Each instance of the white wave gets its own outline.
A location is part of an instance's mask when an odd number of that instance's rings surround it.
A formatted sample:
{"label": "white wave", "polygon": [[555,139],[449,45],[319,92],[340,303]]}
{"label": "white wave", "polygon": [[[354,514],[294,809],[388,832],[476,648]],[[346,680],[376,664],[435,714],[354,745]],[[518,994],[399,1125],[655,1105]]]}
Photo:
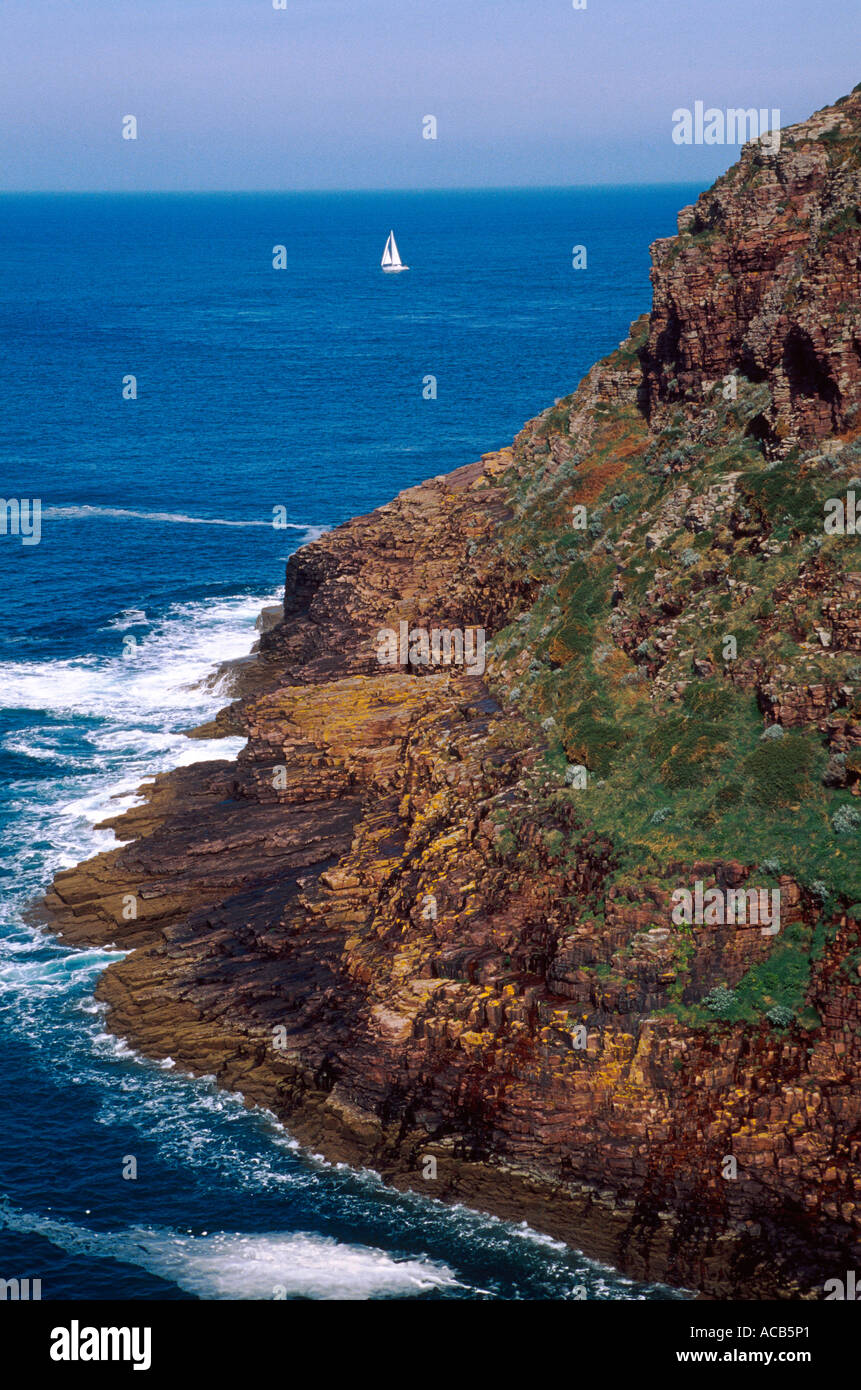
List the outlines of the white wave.
{"label": "white wave", "polygon": [[234,1235],[225,1233],[195,1237],[143,1232],[128,1235],[142,1250],[141,1262],[150,1272],[172,1281],[201,1298],[236,1298],[311,1297],[319,1299],[365,1299],[387,1295],[405,1297],[459,1284],[449,1267],[424,1259],[396,1259],[378,1248],[343,1244],[332,1239],[300,1233],[289,1235]]}
{"label": "white wave", "polygon": [[83,985],[92,986],[106,967],[128,953],[104,948],[77,951],[55,951],[45,960],[43,944],[34,933],[26,949],[11,949],[8,939],[4,939],[0,953],[0,994],[6,1002],[17,1002],[21,1007],[20,1017],[22,1025],[17,1031],[24,1034],[29,1033],[28,1021],[32,1018],[45,1034],[44,1008],[49,999],[74,993]]}
{"label": "white wave", "polygon": [[55,742],[47,738],[32,737],[25,734],[7,734],[2,741],[2,747],[7,751],[41,762],[48,762],[58,767],[79,765],[81,759],[59,752]]}
{"label": "white wave", "polygon": [[119,641],[116,655],[33,662],[7,662],[0,665],[0,707],[98,716],[107,724],[126,726],[131,736],[139,721],[159,716],[159,727],[170,728],[185,713],[205,719],[218,709],[224,698],[217,688],[201,689],[200,684],[219,663],[246,655],[258,635],[254,625],[263,605],[280,600],[280,590],[265,596],[244,596],[176,606],[145,635],[135,639],[130,656],[123,656]]}
{"label": "white wave", "polygon": [[103,630],[126,630],[127,628],[148,625],[149,619],[145,610],[137,608],[129,608],[120,612]]}
{"label": "white wave", "polygon": [[42,518],[68,519],[73,518],[82,519],[100,517],[125,518],[152,522],[245,528],[252,527],[265,527],[278,530],[288,529],[297,531],[322,533],[325,529],[307,524],[285,522],[274,528],[272,519],[231,519],[199,517],[181,513],[140,511],[133,509],[87,505],[53,505],[42,508]]}
{"label": "white wave", "polygon": [[221,1232],[194,1235],[139,1226],[121,1232],[100,1233],[61,1219],[24,1212],[4,1201],[0,1203],[0,1226],[18,1233],[40,1236],[70,1254],[107,1258],[138,1266],[202,1299],[256,1299],[299,1298],[363,1300],[387,1296],[406,1297],[460,1285],[450,1267],[423,1257],[398,1259],[376,1247],[343,1244],[331,1238],[306,1234],[244,1234]]}
{"label": "white wave", "polygon": [[197,762],[218,759],[234,759],[246,744],[245,737],[235,736],[212,739],[197,739],[185,742],[184,746],[177,750],[176,766],[188,766]]}
{"label": "white wave", "polygon": [[6,828],[3,853],[12,875],[0,884],[0,919],[14,931],[24,904],[39,896],[54,875],[120,843],[111,831],[94,827],[139,802],[138,788],[158,772],[203,760],[233,758],[244,744],[241,738],[189,740],[182,731],[212,717],[225,701],[219,689],[200,684],[220,662],[247,655],[258,635],[255,625],[261,606],[280,598],[279,592],[262,596],[240,595],[209,601],[178,604],[137,640],[134,657],[124,660],[118,638],[116,655],[49,661],[11,662],[0,665],[0,707],[33,712],[26,725],[8,733],[3,746],[38,760],[43,771],[53,762],[53,777],[32,781],[20,774],[6,809],[15,815]]}
{"label": "white wave", "polygon": [[[58,808],[59,812],[71,818],[84,821],[91,826],[96,826],[106,819],[112,819],[128,809],[144,804],[138,788],[154,779],[139,774],[128,777],[62,804]],[[245,745],[246,740],[242,737],[190,740],[182,734],[162,738],[158,744],[163,756],[161,760],[170,767],[189,766],[202,761],[234,759]],[[141,750],[136,750],[138,762],[150,766],[152,757],[142,757]],[[153,752],[152,740],[144,745],[148,755]]]}

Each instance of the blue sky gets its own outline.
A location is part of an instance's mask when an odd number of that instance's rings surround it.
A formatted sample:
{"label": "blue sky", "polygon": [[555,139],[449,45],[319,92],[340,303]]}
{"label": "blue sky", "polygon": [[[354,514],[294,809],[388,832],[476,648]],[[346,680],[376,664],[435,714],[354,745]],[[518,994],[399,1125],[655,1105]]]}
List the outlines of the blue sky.
{"label": "blue sky", "polygon": [[[785,126],[843,95],[861,79],[861,5],[855,0],[589,0],[583,12],[566,0],[287,0],[287,10],[274,11],[271,0],[3,0],[0,16],[0,190],[206,190],[488,186],[711,180],[737,158],[737,148],[675,145],[671,138],[673,109],[702,100],[709,106],[778,107]],[[121,120],[130,113],[140,122],[137,142],[121,140]],[[438,140],[421,139],[422,116],[437,116]]]}

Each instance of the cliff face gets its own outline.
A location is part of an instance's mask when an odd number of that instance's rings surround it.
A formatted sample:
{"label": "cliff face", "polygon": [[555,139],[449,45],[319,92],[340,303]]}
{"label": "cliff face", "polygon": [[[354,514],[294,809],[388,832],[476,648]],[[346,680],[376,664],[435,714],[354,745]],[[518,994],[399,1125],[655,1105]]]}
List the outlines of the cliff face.
{"label": "cliff face", "polygon": [[[52,923],[71,942],[115,941],[136,949],[102,977],[111,1026],[148,1052],[209,1074],[282,1115],[294,1133],[334,1157],[369,1163],[392,1181],[530,1222],[636,1275],[674,1281],[716,1296],[811,1296],[858,1261],[861,1220],[861,1032],[858,840],[861,763],[861,581],[854,533],[824,532],[823,511],[861,472],[858,260],[861,94],[789,131],[773,164],[753,150],[683,217],[679,239],[655,244],[654,312],[566,398],[523,429],[511,448],[422,486],[311,544],[289,560],[283,622],[263,635],[258,660],[243,673],[243,698],[216,721],[249,737],[238,762],[201,764],[156,778],[144,804],[114,822],[123,847],[58,876],[48,902]],[[378,634],[406,629],[493,632],[484,674],[458,663],[380,664]],[[678,895],[746,888],[779,903],[778,922],[678,921]]]}
{"label": "cliff face", "polygon": [[740,161],[692,206],[679,212],[679,236],[659,241],[652,246],[654,302],[644,360],[647,394],[654,424],[663,419],[666,404],[702,396],[714,382],[735,371],[769,386],[771,399],[750,425],[775,453],[846,428],[857,410],[861,356],[861,216],[858,197],[859,160],[858,125],[861,93],[857,92],[782,133],[779,154],[769,155],[756,140],[745,147]]}

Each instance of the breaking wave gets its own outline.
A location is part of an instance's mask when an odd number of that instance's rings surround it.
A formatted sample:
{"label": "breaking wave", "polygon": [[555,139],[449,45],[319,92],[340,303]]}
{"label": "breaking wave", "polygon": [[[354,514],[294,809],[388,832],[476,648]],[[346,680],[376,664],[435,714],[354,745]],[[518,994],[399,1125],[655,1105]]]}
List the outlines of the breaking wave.
{"label": "breaking wave", "polygon": [[[103,517],[122,518],[153,522],[191,525],[218,526],[236,528],[261,527],[273,529],[272,519],[230,519],[192,516],[184,513],[154,512],[132,509],[91,505],[49,505],[42,508],[42,518],[59,519],[71,518],[80,519]],[[286,522],[274,529],[285,529],[304,533],[307,540],[313,539],[325,532],[326,527],[302,523]]]}

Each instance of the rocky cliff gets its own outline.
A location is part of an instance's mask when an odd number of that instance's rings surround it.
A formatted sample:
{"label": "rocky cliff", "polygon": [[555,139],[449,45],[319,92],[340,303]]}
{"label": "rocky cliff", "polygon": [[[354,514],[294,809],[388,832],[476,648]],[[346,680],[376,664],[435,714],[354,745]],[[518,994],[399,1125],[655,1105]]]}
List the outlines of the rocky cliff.
{"label": "rocky cliff", "polygon": [[[858,836],[861,825],[861,572],[848,495],[861,486],[861,91],[785,133],[777,156],[755,146],[681,218],[679,236],[653,246],[654,305],[623,345],[501,452],[423,485],[307,546],[288,562],[283,621],[269,629],[218,727],[248,734],[238,761],[200,764],[155,778],[141,805],[113,822],[122,846],[58,877],[47,902],[52,924],[70,943],[115,942],[132,949],[101,981],[112,1029],[275,1110],[298,1137],[333,1157],[371,1165],[391,1181],[529,1222],[635,1275],[677,1282],[712,1296],[820,1297],[823,1281],[856,1266],[861,1225],[861,1034]],[[766,920],[678,912],[682,892],[719,904],[746,889],[780,907]],[[475,630],[489,634],[485,670]]]}

